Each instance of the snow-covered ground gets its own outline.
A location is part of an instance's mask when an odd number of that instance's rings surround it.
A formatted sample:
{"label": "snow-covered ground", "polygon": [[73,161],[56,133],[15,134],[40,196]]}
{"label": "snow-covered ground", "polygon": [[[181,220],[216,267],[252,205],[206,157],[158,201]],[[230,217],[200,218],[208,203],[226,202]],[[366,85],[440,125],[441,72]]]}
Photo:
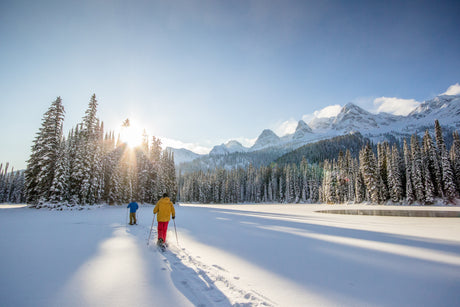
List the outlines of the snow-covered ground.
{"label": "snow-covered ground", "polygon": [[[127,226],[127,208],[106,206],[80,211],[51,211],[4,205],[0,205],[0,306],[296,306],[458,306],[460,301],[460,218],[420,218],[376,216],[358,216],[317,213],[316,210],[370,208],[363,205],[184,205],[176,207],[177,241],[172,221],[168,233],[169,250],[161,254],[153,244],[147,244],[153,214],[151,205],[143,205],[138,212],[139,226]],[[460,211],[458,207],[385,207],[383,209],[438,210]],[[371,209],[382,208],[374,205]]]}

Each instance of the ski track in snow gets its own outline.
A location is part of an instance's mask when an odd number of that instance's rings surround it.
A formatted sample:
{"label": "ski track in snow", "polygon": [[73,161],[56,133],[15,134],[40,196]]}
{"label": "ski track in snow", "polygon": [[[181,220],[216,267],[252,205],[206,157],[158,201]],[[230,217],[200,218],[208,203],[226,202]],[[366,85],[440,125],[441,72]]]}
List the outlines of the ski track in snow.
{"label": "ski track in snow", "polygon": [[[195,305],[200,307],[211,306],[230,306],[241,307],[276,306],[277,304],[252,289],[248,291],[240,288],[233,283],[231,279],[240,280],[240,277],[234,276],[224,268],[216,264],[209,265],[201,261],[196,257],[192,256],[186,249],[176,245],[175,237],[170,228],[168,230],[168,248],[163,253],[156,245],[157,232],[155,223],[154,227],[148,247],[151,252],[160,254],[163,260],[164,266],[162,269],[170,272],[173,281],[177,289]],[[144,226],[138,225],[139,228],[144,228],[143,231],[133,232],[140,240],[149,237],[150,229]]]}

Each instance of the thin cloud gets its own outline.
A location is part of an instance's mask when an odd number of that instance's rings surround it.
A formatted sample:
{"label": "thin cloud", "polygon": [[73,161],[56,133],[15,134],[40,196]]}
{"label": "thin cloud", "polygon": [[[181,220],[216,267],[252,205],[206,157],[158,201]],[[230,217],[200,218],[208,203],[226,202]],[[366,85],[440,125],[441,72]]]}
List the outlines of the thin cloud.
{"label": "thin cloud", "polygon": [[336,116],[339,114],[342,108],[343,107],[337,104],[335,105],[328,106],[318,111],[316,111],[314,112],[314,116],[318,118],[328,118]]}
{"label": "thin cloud", "polygon": [[274,129],[274,131],[277,135],[282,136],[294,133],[298,123],[295,119],[290,119],[283,122]]}
{"label": "thin cloud", "polygon": [[164,148],[168,147],[177,148],[184,148],[192,151],[199,154],[207,154],[213,149],[196,143],[186,143],[179,140],[176,140],[164,137],[160,137],[162,143],[162,147]]}
{"label": "thin cloud", "polygon": [[395,115],[401,115],[405,116],[412,112],[415,108],[421,104],[421,103],[413,99],[404,99],[393,97],[379,97],[374,100],[374,104],[377,108],[377,113],[384,112],[389,113]]}
{"label": "thin cloud", "polygon": [[238,137],[240,138],[231,139],[227,141],[227,142],[231,140],[235,140],[242,144],[242,145],[246,147],[250,147],[254,145],[257,139],[258,138],[250,138]]}
{"label": "thin cloud", "polygon": [[458,83],[455,84],[450,86],[447,90],[447,91],[442,94],[443,95],[460,95],[460,84]]}
{"label": "thin cloud", "polygon": [[337,116],[340,112],[342,108],[342,106],[337,104],[335,105],[331,105],[319,110],[315,111],[311,114],[306,114],[302,116],[302,120],[308,124],[316,118],[328,118]]}

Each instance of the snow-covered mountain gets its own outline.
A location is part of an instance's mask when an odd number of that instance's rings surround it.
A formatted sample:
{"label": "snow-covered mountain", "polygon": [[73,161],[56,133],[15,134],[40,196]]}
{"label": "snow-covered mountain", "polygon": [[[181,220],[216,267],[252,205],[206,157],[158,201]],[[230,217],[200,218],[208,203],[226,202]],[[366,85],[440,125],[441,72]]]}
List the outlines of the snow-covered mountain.
{"label": "snow-covered mountain", "polygon": [[212,155],[221,155],[233,153],[238,152],[245,152],[249,149],[245,147],[239,142],[234,140],[232,140],[228,142],[227,143],[215,146],[213,148],[209,154]]}
{"label": "snow-covered mountain", "polygon": [[255,143],[251,148],[252,151],[258,150],[269,147],[275,146],[279,144],[280,142],[280,137],[276,135],[273,131],[269,129],[265,129],[257,139]]}
{"label": "snow-covered mountain", "polygon": [[[388,134],[398,137],[409,135],[422,130],[429,126],[434,126],[434,122],[437,118],[443,126],[450,127],[456,129],[460,128],[460,96],[441,95],[423,103],[407,116],[394,115],[382,112],[377,114],[371,113],[352,103],[346,104],[336,116],[327,118],[313,118],[307,125],[303,120],[299,121],[296,131],[293,134],[284,136],[281,138],[271,134],[264,130],[253,147],[258,150],[264,148],[281,146],[286,147],[296,148],[309,143],[337,136],[355,132],[359,132],[363,135],[377,141],[382,139]],[[263,142],[259,141],[261,138]]]}
{"label": "snow-covered mountain", "polygon": [[303,139],[312,134],[313,132],[313,131],[309,125],[307,124],[302,120],[301,119],[298,123],[297,127],[293,136],[292,137],[293,140],[296,140]]}
{"label": "snow-covered mountain", "polygon": [[454,126],[458,128],[460,125],[460,95],[450,96],[452,95],[441,95],[431,100],[424,102],[408,115],[411,121],[415,121],[420,123],[431,124],[437,118],[441,123],[445,125]]}
{"label": "snow-covered mountain", "polygon": [[[397,138],[405,137],[417,132],[422,132],[428,127],[434,126],[435,119],[439,120],[442,126],[456,129],[460,129],[460,95],[440,95],[421,104],[407,116],[394,115],[382,112],[377,114],[371,113],[352,103],[346,104],[336,116],[325,118],[314,117],[308,124],[302,120],[300,120],[294,133],[279,137],[270,129],[264,129],[252,147],[248,149],[235,140],[214,147],[210,154],[212,156],[226,155],[236,152],[253,152],[270,149],[285,152],[298,148],[306,144],[350,133],[359,132],[364,136],[375,141],[380,141],[390,136]],[[189,154],[189,158],[194,157]]]}
{"label": "snow-covered mountain", "polygon": [[174,160],[175,164],[179,164],[184,162],[188,162],[202,156],[202,155],[193,152],[187,149],[182,148],[180,149],[173,148],[171,147],[167,147],[166,150],[171,152],[174,153]]}
{"label": "snow-covered mountain", "polygon": [[347,103],[342,109],[338,115],[337,115],[332,123],[331,128],[338,131],[343,133],[347,133],[359,131],[367,131],[381,128],[382,127],[387,127],[401,119],[400,117],[386,113],[373,114],[352,103]]}

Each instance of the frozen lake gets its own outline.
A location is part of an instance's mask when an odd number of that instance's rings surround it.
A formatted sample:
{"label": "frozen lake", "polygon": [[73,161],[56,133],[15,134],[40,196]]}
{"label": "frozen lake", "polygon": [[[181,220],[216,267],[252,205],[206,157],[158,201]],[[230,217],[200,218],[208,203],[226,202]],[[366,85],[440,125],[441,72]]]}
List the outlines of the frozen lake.
{"label": "frozen lake", "polygon": [[360,209],[346,209],[344,210],[321,210],[315,212],[322,213],[336,214],[355,215],[360,215],[383,216],[390,216],[413,217],[425,217],[448,218],[456,218],[460,217],[460,212],[456,211],[424,210],[417,209],[409,210],[388,210],[382,209],[378,210]]}

